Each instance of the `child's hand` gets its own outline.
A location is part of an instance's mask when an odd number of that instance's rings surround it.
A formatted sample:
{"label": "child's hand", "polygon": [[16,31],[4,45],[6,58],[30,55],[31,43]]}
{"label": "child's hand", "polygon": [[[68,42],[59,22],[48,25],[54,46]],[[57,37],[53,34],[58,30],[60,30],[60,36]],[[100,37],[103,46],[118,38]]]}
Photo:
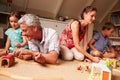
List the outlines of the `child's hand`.
{"label": "child's hand", "polygon": [[97,50],[93,50],[92,53],[93,56],[98,57],[102,57],[103,53],[102,52]]}
{"label": "child's hand", "polygon": [[13,44],[18,48],[22,47],[21,46],[21,45],[22,44],[18,43]]}

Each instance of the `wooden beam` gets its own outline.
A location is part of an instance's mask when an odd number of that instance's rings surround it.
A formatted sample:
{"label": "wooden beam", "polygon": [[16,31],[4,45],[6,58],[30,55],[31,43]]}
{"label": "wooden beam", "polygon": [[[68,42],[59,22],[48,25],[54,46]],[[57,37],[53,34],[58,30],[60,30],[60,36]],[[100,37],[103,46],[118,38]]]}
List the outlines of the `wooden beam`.
{"label": "wooden beam", "polygon": [[63,2],[63,0],[58,0],[56,7],[54,11],[55,11],[54,14],[55,14],[54,17],[58,16],[56,15],[58,14]]}

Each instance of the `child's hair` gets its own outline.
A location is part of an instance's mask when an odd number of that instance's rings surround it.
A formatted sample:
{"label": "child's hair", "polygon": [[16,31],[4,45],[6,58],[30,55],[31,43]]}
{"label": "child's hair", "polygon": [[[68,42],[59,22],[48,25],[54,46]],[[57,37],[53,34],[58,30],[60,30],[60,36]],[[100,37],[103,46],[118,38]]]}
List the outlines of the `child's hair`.
{"label": "child's hair", "polygon": [[84,13],[87,13],[91,11],[96,11],[97,13],[97,9],[94,7],[92,6],[88,6],[84,8],[81,14],[81,19],[84,19]]}
{"label": "child's hair", "polygon": [[9,22],[9,18],[12,16],[14,16],[19,19],[24,15],[27,14],[23,11],[15,11],[11,12],[11,13],[8,18],[7,23],[7,28],[11,27],[11,26]]}
{"label": "child's hair", "polygon": [[115,28],[114,24],[110,22],[107,22],[103,25],[102,30],[108,29],[106,30],[109,30],[112,28]]}
{"label": "child's hair", "polygon": [[12,13],[11,11],[10,17],[13,16],[14,16],[19,19],[26,13],[22,11],[13,11]]}

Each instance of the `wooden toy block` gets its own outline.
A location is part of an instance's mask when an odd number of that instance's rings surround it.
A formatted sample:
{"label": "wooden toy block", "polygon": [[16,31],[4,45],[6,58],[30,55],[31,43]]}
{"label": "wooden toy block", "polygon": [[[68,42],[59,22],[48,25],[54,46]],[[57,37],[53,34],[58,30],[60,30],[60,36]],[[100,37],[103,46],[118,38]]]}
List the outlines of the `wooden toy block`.
{"label": "wooden toy block", "polygon": [[117,60],[115,59],[110,59],[111,66],[114,68],[118,67],[117,66]]}
{"label": "wooden toy block", "polygon": [[116,59],[110,59],[110,63],[113,68],[117,68],[120,67],[120,61]]}
{"label": "wooden toy block", "polygon": [[[113,67],[111,68],[116,68],[120,67],[120,60],[114,58],[110,58],[112,59],[108,59],[110,60],[110,65]],[[104,58],[105,61],[107,58]]]}
{"label": "wooden toy block", "polygon": [[10,66],[14,65],[15,59],[13,55],[14,54],[7,54],[9,55],[2,56],[0,59],[0,67],[12,67]]}

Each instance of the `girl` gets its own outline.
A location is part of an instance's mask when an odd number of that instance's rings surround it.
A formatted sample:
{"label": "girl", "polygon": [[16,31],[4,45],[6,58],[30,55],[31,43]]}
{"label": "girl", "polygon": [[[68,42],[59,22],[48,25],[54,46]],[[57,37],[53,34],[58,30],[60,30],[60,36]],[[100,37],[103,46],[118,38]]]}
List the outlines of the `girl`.
{"label": "girl", "polygon": [[19,11],[15,11],[17,12],[13,12],[10,14],[9,21],[11,28],[10,28],[5,31],[5,35],[7,35],[7,39],[6,43],[5,50],[9,50],[10,53],[14,51],[15,48],[24,48],[28,49],[27,43],[27,39],[23,36],[22,37],[21,30],[19,27],[18,21],[21,17],[21,16],[25,14],[26,13]]}

